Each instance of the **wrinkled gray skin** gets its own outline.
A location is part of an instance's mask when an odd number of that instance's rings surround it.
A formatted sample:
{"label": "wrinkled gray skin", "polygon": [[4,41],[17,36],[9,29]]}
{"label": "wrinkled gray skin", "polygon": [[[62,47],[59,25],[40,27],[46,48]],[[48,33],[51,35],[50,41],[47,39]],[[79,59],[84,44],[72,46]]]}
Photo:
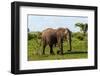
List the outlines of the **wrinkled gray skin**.
{"label": "wrinkled gray skin", "polygon": [[68,51],[71,51],[71,31],[67,28],[60,28],[56,29],[49,28],[45,29],[42,33],[42,38],[43,50],[43,54],[45,54],[45,49],[48,44],[50,48],[50,54],[54,54],[53,49],[54,44],[56,47],[56,43],[59,47],[60,51],[59,50],[60,54],[63,54],[63,40],[65,39],[69,42],[70,50]]}

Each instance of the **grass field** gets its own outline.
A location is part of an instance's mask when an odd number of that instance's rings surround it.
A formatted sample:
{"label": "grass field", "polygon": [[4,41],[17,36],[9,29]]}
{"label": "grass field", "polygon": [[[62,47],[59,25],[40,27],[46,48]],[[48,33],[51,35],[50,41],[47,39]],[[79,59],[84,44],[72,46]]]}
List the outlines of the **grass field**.
{"label": "grass field", "polygon": [[42,54],[42,44],[40,47],[40,38],[37,38],[37,33],[31,32],[30,34],[33,36],[35,34],[36,37],[32,37],[33,38],[28,39],[28,61],[39,60],[53,60],[68,59],[72,59],[87,58],[88,57],[88,53],[87,48],[88,50],[87,41],[88,43],[87,39],[87,35],[84,36],[80,33],[73,33],[72,36],[72,51],[70,52],[66,51],[69,50],[69,45],[68,47],[67,41],[64,41],[63,45],[64,51],[64,55],[58,55],[57,52],[59,49],[58,47],[53,47],[53,52],[54,50],[55,55],[50,55],[49,47],[47,46],[45,50],[45,53],[47,54],[43,55]]}

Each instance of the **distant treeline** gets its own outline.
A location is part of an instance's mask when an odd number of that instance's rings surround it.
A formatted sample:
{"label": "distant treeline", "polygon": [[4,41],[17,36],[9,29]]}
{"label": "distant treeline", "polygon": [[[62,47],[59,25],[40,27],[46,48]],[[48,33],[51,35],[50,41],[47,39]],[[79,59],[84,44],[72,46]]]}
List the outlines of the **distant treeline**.
{"label": "distant treeline", "polygon": [[[88,32],[87,34],[88,28],[88,24],[86,23],[77,23],[76,22],[75,27],[79,27],[80,29],[80,31],[78,32],[72,32],[72,37],[76,38],[80,40],[84,40],[87,36]],[[41,36],[42,32],[30,32],[29,27],[28,29],[28,40],[31,40],[32,38],[37,39],[35,38],[40,39],[41,39]]]}
{"label": "distant treeline", "polygon": [[[83,40],[87,38],[87,32],[86,34],[79,32],[72,32],[72,36],[71,34],[72,38],[75,38],[79,40]],[[28,40],[35,39],[41,39],[41,32],[32,32],[28,33]]]}

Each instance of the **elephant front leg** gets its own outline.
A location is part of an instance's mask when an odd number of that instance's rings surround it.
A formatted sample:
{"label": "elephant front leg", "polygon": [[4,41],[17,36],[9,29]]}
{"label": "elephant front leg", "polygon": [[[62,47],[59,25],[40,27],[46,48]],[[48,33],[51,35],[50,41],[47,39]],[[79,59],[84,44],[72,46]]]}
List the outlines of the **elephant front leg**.
{"label": "elephant front leg", "polygon": [[61,53],[63,56],[63,41],[61,41]]}
{"label": "elephant front leg", "polygon": [[44,55],[45,53],[45,49],[46,45],[43,45],[43,50],[42,54]]}
{"label": "elephant front leg", "polygon": [[50,47],[50,54],[54,55],[53,49],[53,45],[49,45]]}
{"label": "elephant front leg", "polygon": [[63,56],[63,41],[59,40],[58,45],[60,50],[57,51],[57,54],[62,54]]}

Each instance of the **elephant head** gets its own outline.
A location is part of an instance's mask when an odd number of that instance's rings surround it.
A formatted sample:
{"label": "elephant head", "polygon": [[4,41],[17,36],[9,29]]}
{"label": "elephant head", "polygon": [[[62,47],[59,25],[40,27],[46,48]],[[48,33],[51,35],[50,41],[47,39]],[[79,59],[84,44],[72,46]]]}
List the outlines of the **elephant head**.
{"label": "elephant head", "polygon": [[71,51],[71,47],[72,49],[71,44],[71,31],[67,28],[59,28],[56,30],[57,38],[57,42],[59,46],[60,50],[61,48],[61,52],[63,55],[63,44],[64,38],[69,44],[70,49],[67,51]]}

